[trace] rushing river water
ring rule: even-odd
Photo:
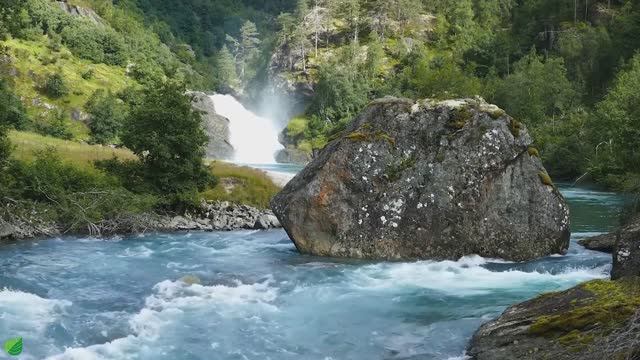
[[[498,315],[509,305],[533,297],[542,292],[564,289],[586,280],[605,277],[610,269],[610,256],[588,251],[575,244],[576,239],[612,229],[622,199],[619,195],[578,188],[564,188],[563,192],[571,204],[574,236],[570,253],[563,257],[552,257],[528,263],[513,264],[473,257],[441,262],[380,263],[326,259],[299,255],[283,231],[215,233],[159,234],[100,240],[88,238],[51,239],[6,245],[0,248],[0,305],[0,334],[7,338],[19,336],[24,337],[24,352],[20,359],[134,359],[307,360],[445,359],[462,357],[466,343],[480,324]],[[201,284],[190,285],[180,280],[187,275],[199,277]]]

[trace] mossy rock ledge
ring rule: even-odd
[[[329,143],[272,201],[271,207],[300,252],[323,256],[394,260],[409,259],[455,259],[472,254],[495,258],[522,261],[567,251],[569,243],[569,211],[564,199],[551,181],[542,181],[540,175],[547,173],[539,157],[528,155],[533,142],[525,126],[519,123],[517,132],[512,131],[515,119],[480,98],[440,101],[385,98],[372,102],[347,128],[341,135]]]
[[[597,280],[585,283],[564,292],[545,294],[534,299],[511,307],[502,314],[499,318],[484,325],[474,335],[467,352],[471,359],[480,360],[505,360],[518,359],[541,360],[547,359],[562,360],[595,360],[610,359],[633,360],[640,359],[640,340],[637,336],[640,331],[640,277],[630,277],[620,280]]]

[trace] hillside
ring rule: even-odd
[[[640,58],[636,53],[640,47],[640,7],[637,2],[627,0],[586,2],[469,0],[431,2],[415,0],[396,0],[392,1],[358,0],[340,1],[299,1],[296,10],[278,16],[279,32],[269,66],[271,83],[294,102],[304,102],[306,110],[294,118],[283,133],[283,142],[293,151],[308,153],[323,146],[348,123],[372,99],[388,95],[412,98],[444,98],[481,96],[517,117],[531,129],[542,157],[554,176],[565,179],[588,178],[616,188],[634,188],[638,178],[639,161],[628,136],[638,131],[638,95],[630,92],[640,71]]]

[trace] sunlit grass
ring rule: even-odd
[[[247,167],[238,166],[228,163],[218,161],[214,161],[209,166],[212,172],[218,179],[218,184],[215,188],[205,191],[203,195],[207,200],[222,201],[227,201],[250,205],[260,208],[268,208],[270,201],[273,197],[280,189],[267,174],[263,171]]]
[[[85,104],[94,91],[101,89],[109,90],[116,92],[137,83],[126,75],[126,69],[122,67],[99,64],[94,64],[87,60],[81,59],[73,55],[66,47],[62,46],[59,52],[54,52],[47,48],[48,38],[43,36],[37,41],[32,41],[20,39],[11,39],[1,42],[2,45],[7,46],[12,57],[12,65],[16,71],[16,76],[12,77],[16,94],[21,97],[29,115],[35,119],[50,111],[46,108],[52,106],[65,111],[71,131],[76,139],[88,139],[88,129],[84,123],[70,120],[70,114],[74,111],[82,111]],[[39,91],[38,87],[46,76],[54,73],[60,73],[64,78],[69,91],[67,95],[57,99],[52,99]],[[82,75],[91,70],[94,75],[86,79]],[[43,59],[56,59],[50,63],[43,63]]]
[[[15,159],[27,161],[33,159],[36,152],[41,151],[47,151],[52,148],[60,155],[63,160],[77,164],[90,165],[97,160],[104,160],[111,159],[115,157],[121,159],[135,159],[135,155],[130,151],[126,149],[117,149],[103,146],[91,145],[84,143],[63,140],[51,137],[44,136],[29,132],[11,131],[9,137],[14,147],[12,154]]]

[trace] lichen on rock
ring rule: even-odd
[[[505,311],[499,318],[484,325],[475,333],[468,350],[468,355],[474,360],[547,359],[594,360],[601,359],[635,359],[640,353],[640,342],[634,343],[634,336],[625,340],[625,332],[629,327],[636,328],[640,327],[640,284],[640,278],[635,277],[617,281],[597,280],[585,283],[563,292],[545,294],[523,303],[515,305]]]
[[[539,157],[528,155],[533,142],[525,126],[512,119],[498,108],[478,98],[472,99],[411,101],[406,99],[384,98],[373,102],[297,176],[272,201],[273,210],[299,250],[304,253],[328,256],[385,259],[455,259],[470,254],[521,261],[566,251],[569,241],[569,224],[568,209],[562,195],[553,187],[545,186],[538,174],[546,172]]]

